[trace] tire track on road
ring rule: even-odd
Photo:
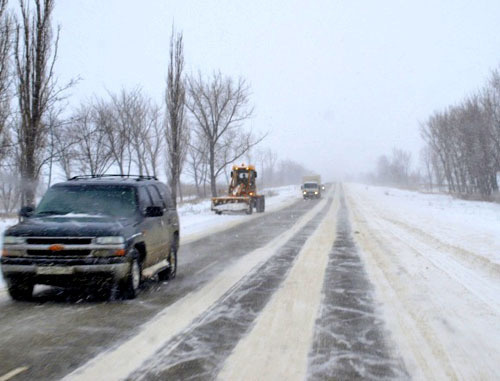
[[[130,380],[174,380],[178,379],[187,380],[210,380],[215,378],[225,360],[242,337],[249,331],[255,320],[267,303],[286,277],[297,256],[308,237],[312,234],[326,214],[332,199],[330,198],[326,207],[313,217],[311,221],[279,249],[277,253],[261,266],[250,273],[243,279],[222,299],[195,322],[190,329],[173,338],[165,347],[155,354],[153,359],[143,364],[140,369],[127,378]]]
[[[309,369],[307,378],[312,380],[351,379],[370,379],[381,380],[410,378],[401,359],[395,356],[387,341],[389,334],[382,318],[376,310],[373,295],[373,286],[369,281],[365,268],[353,239],[345,199],[341,190],[341,205],[338,215],[336,240],[330,254],[323,287],[321,308],[316,323],[314,341],[309,356]]]
[[[328,210],[327,214],[318,227],[310,236],[303,246],[288,275],[281,286],[274,294],[257,319],[251,331],[240,341],[226,361],[217,378],[224,380],[303,380],[306,375],[307,367],[307,355],[311,345],[314,329],[314,325],[321,299],[321,291],[324,274],[328,261],[328,254],[334,239],[336,211],[338,207],[338,186],[334,200]]]

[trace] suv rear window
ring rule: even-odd
[[[129,217],[135,214],[137,209],[136,193],[134,188],[121,186],[91,185],[83,185],[79,186],[56,186],[49,189],[40,202],[35,212],[35,216],[50,215],[63,215],[71,213],[77,214],[98,215],[106,215],[116,217]]]

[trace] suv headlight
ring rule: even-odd
[[[124,237],[120,236],[104,236],[102,237],[97,237],[95,241],[96,244],[110,245],[117,244],[121,244],[125,243],[125,241]]]
[[[25,244],[26,240],[24,237],[12,236],[4,236],[3,243],[5,245],[18,245]]]

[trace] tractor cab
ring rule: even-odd
[[[254,196],[256,188],[255,182],[256,182],[257,173],[254,166],[250,165],[246,166],[243,164],[240,166],[234,165],[231,172],[231,181],[229,185],[228,194],[236,196]]]

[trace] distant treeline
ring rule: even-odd
[[[421,165],[419,169],[412,169],[411,153],[395,147],[390,155],[383,155],[378,158],[375,171],[363,177],[372,183],[409,188],[425,188],[431,191],[435,190],[444,191],[464,198],[475,197],[488,199],[499,190],[498,177],[500,170],[500,71],[493,70],[485,86],[459,103],[443,110],[434,112],[420,127],[425,144],[420,153]]]
[[[422,154],[427,180],[431,184],[444,185],[450,193],[466,196],[476,194],[486,198],[498,190],[497,174],[500,170],[500,74],[496,69],[491,75],[486,85],[479,91],[458,104],[441,111],[434,112],[421,127],[421,132],[426,144]]]

